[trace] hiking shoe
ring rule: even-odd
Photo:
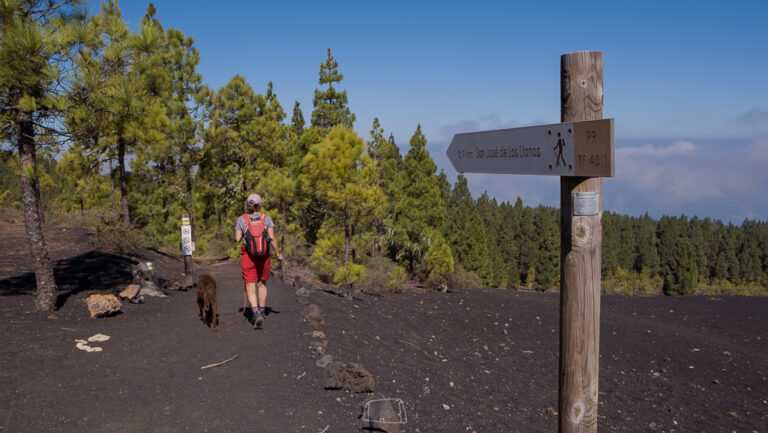
[[[262,313],[258,313],[255,315],[254,322],[254,329],[260,329],[262,328],[265,321],[265,319]]]

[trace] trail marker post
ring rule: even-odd
[[[193,272],[192,253],[194,252],[195,248],[192,235],[192,224],[191,226],[189,215],[185,214],[182,216],[181,231],[181,251],[184,257],[184,273],[185,277],[184,286],[190,288],[193,284],[193,278],[192,274]]]
[[[561,124],[459,134],[455,135],[446,154],[458,172],[548,175],[560,175],[561,195],[560,363],[559,370],[559,431],[563,433],[596,432],[597,427],[602,224],[602,177],[614,177],[614,132],[613,119],[602,119],[603,93],[603,52],[585,51],[561,55]]]

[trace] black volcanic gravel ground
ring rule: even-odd
[[[183,267],[179,260],[148,250],[138,259],[101,252],[88,247],[88,234],[80,229],[47,228],[52,252],[61,291],[61,309],[53,314],[32,312],[34,282],[21,224],[0,223],[3,251],[0,261],[0,403],[0,432],[80,432],[103,431],[138,432],[360,432],[361,402],[370,395],[323,390],[323,370],[314,363],[321,357],[310,350],[312,328],[303,319],[304,304],[289,281],[270,280],[269,313],[264,330],[256,331],[240,313],[243,301],[238,262],[207,267],[219,285],[220,331],[213,332],[199,323],[194,291],[170,292],[168,298],[147,298],[145,305],[124,304],[121,315],[91,320],[82,300],[91,293],[110,293],[128,283],[136,259],[154,261],[161,278],[178,277]],[[404,432],[556,432],[557,406],[559,295],[479,289],[460,289],[446,293],[356,294],[352,300],[341,298],[330,289],[304,284],[310,291],[308,302],[319,305],[325,318],[326,352],[340,361],[361,363],[376,379],[375,396],[403,399],[407,417]],[[641,298],[602,296],[599,431],[763,432],[768,424],[768,299],[723,297]],[[104,351],[89,353],[75,348],[75,341],[99,333],[109,335],[111,340],[98,344]],[[199,368],[238,355],[230,363],[203,370]]]

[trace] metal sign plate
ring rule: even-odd
[[[191,225],[182,224],[181,229],[181,251],[183,255],[191,255],[195,249],[192,240],[192,234]]]
[[[599,192],[581,192],[573,193],[573,204],[572,208],[573,216],[585,216],[598,215],[600,208],[600,201]]]
[[[595,121],[564,123],[508,129],[456,134],[446,152],[456,171],[468,173],[524,174],[570,176],[614,177],[614,143],[613,118]]]

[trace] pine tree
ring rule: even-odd
[[[197,234],[195,215],[193,203],[193,168],[199,164],[201,156],[201,136],[203,126],[201,108],[201,93],[205,93],[201,83],[202,77],[196,70],[200,57],[198,50],[194,46],[194,40],[177,29],[167,29],[166,36],[168,48],[166,64],[172,75],[168,109],[171,125],[169,136],[171,156],[176,164],[182,168],[186,207],[186,212],[189,216],[193,235]]]
[[[636,222],[634,218],[624,215],[622,215],[617,217],[617,227],[619,242],[621,246],[618,252],[618,265],[625,270],[631,270],[636,262],[636,246],[637,242],[636,233]]]
[[[560,234],[558,214],[555,209],[542,206],[538,206],[534,212],[534,224],[536,236],[538,243],[534,264],[535,272],[535,285],[538,290],[545,291],[559,284],[560,274]]]
[[[460,173],[447,206],[446,221],[444,231],[446,239],[454,254],[456,261],[462,265],[467,271],[473,272],[482,278],[485,284],[489,283],[490,265],[488,247],[486,236],[485,226],[475,203],[468,188],[467,179]]]
[[[390,248],[396,259],[405,264],[412,274],[418,273],[420,278],[424,278],[428,270],[423,260],[427,245],[427,240],[424,235],[425,231],[430,228],[440,231],[443,227],[446,209],[438,179],[435,175],[436,166],[426,148],[427,141],[423,134],[419,124],[410,141],[410,149],[403,160],[403,170],[398,174],[394,210],[393,234],[390,240]]]
[[[388,197],[392,197],[394,193],[395,183],[398,173],[402,170],[403,162],[402,156],[391,135],[388,140],[384,138],[384,131],[379,122],[378,118],[374,118],[372,128],[370,132],[371,140],[368,145],[368,153],[376,164],[378,176],[380,180],[380,184],[384,192]]]
[[[295,100],[295,103],[291,120],[291,125],[294,132],[297,136],[301,136],[304,130],[305,122],[302,111],[301,111],[299,102]]]
[[[759,282],[762,278],[763,269],[762,268],[762,262],[761,239],[764,235],[760,230],[757,222],[746,218],[741,227],[743,235],[741,237],[742,241],[738,253],[739,264],[741,279],[746,282]]]
[[[515,289],[520,285],[520,272],[517,264],[518,250],[515,241],[515,234],[518,221],[515,214],[513,206],[506,201],[500,207],[500,219],[503,222],[499,228],[498,239],[499,250],[504,266],[504,270],[503,277],[506,281],[506,288]]]
[[[368,143],[368,153],[375,164],[377,181],[387,199],[387,206],[380,219],[374,222],[376,229],[376,236],[370,251],[376,254],[386,248],[384,239],[389,227],[393,225],[394,200],[397,176],[402,169],[402,157],[393,140],[385,140],[384,131],[379,122],[378,118],[374,118],[372,128],[370,132],[371,139]]]
[[[602,274],[606,276],[612,275],[619,268],[619,253],[622,247],[620,243],[618,229],[618,225],[616,220],[618,216],[608,211],[604,211],[602,218]]]
[[[663,216],[658,223],[659,251],[661,274],[664,281],[663,291],[667,294],[686,296],[695,293],[698,281],[698,268],[696,262],[696,253],[686,236],[687,232],[687,220],[685,216],[678,218]]]
[[[659,260],[657,230],[657,223],[646,214],[637,220],[636,247],[636,259],[634,269],[638,272],[642,272],[645,268],[653,277],[659,273]]]
[[[696,259],[699,277],[704,278],[708,278],[710,265],[708,260],[710,255],[709,249],[712,247],[706,240],[706,233],[711,230],[706,222],[703,221],[697,217],[693,217],[689,223],[688,226],[687,238],[691,244],[696,255]]]
[[[167,68],[163,67],[165,35],[161,26],[154,18],[154,8],[151,4],[138,32],[131,34],[122,18],[116,0],[109,0],[102,8],[102,13],[94,17],[79,31],[88,35],[84,50],[80,50],[75,62],[79,66],[73,87],[72,106],[68,113],[68,125],[72,135],[88,145],[88,151],[117,161],[120,187],[123,219],[125,225],[131,225],[131,214],[128,197],[128,159],[133,154],[133,164],[147,169],[148,159],[167,155],[166,129],[168,125],[165,102],[168,98],[170,75]],[[145,195],[134,195],[135,198],[143,199]]]
[[[501,214],[501,210],[495,199],[491,199],[485,191],[476,201],[476,206],[482,220],[484,228],[488,252],[488,261],[486,285],[490,287],[501,287],[502,283],[506,280],[506,273],[500,245],[500,235],[504,225]]]
[[[693,247],[687,239],[680,237],[674,238],[674,245],[669,258],[670,261],[668,265],[671,271],[665,275],[663,289],[665,294],[670,295],[688,296],[695,294],[698,278],[698,272],[696,262],[696,255]]]
[[[513,208],[513,213],[516,223],[515,243],[518,247],[518,255],[517,259],[518,273],[522,282],[526,282],[530,279],[528,273],[534,266],[538,245],[533,218],[533,211],[529,208],[523,206],[522,200],[518,197]]]
[[[300,178],[300,188],[308,190],[307,196],[314,195],[323,203],[329,225],[327,233],[338,233],[332,226],[341,231],[344,240],[343,255],[343,266],[335,270],[337,274],[336,281],[342,280],[338,276],[341,271],[347,286],[351,283],[349,273],[350,265],[353,261],[352,252],[353,237],[361,232],[384,208],[385,203],[383,193],[376,183],[374,162],[367,153],[365,143],[352,130],[339,125],[331,129],[323,141],[312,147],[302,162],[302,174]],[[327,257],[320,257],[319,260],[327,260]]]
[[[37,283],[35,311],[50,311],[56,309],[56,286],[52,265],[42,231],[42,211],[37,156],[39,144],[36,139],[42,126],[56,126],[51,122],[65,105],[65,89],[62,85],[67,57],[74,45],[70,39],[72,27],[82,18],[75,9],[77,1],[51,1],[31,0],[22,2],[1,2],[0,9],[0,115],[3,124],[0,140],[13,143],[18,150],[21,194],[27,235]]]
[[[231,211],[241,209],[235,204],[241,204],[246,196],[267,177],[274,168],[283,167],[290,158],[289,145],[291,138],[290,126],[282,124],[284,113],[269,84],[266,95],[256,94],[242,76],[236,75],[210,99],[208,110],[210,121],[204,133],[205,141],[200,173],[205,188],[203,195],[213,216],[219,221],[224,217],[235,216]],[[222,203],[228,204],[224,209],[220,209]]]
[[[329,85],[325,90],[316,89],[314,95],[313,101],[314,109],[311,116],[311,122],[313,126],[326,130],[328,130],[337,125],[341,125],[348,128],[352,128],[355,120],[355,116],[347,106],[348,102],[346,90],[342,91],[337,91],[334,87],[334,83],[340,83],[344,77],[338,70],[338,63],[333,57],[329,48],[327,52],[328,56],[327,60],[320,65],[319,77],[319,85]]]

